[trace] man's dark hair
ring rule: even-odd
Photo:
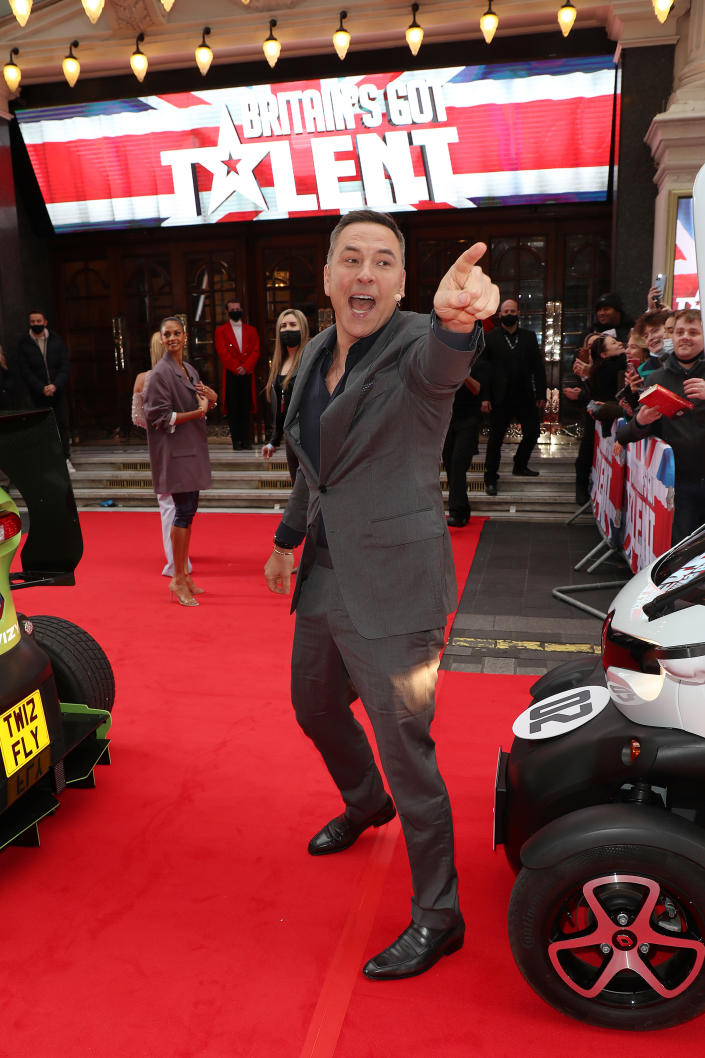
[[[46,313],[42,310],[37,308],[33,308],[28,311],[28,316],[35,315],[40,315],[46,320],[47,318]]]
[[[327,261],[329,265],[337,241],[340,234],[347,226],[357,223],[373,223],[386,227],[394,233],[400,245],[402,263],[404,267],[405,255],[405,239],[395,220],[388,214],[369,209],[359,209],[350,212],[341,217],[331,233]]]
[[[643,328],[655,327],[657,328],[665,325],[666,320],[674,314],[671,309],[664,309],[651,312],[645,313],[643,317]]]

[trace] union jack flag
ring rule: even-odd
[[[620,445],[615,452],[616,431],[618,423],[614,422],[608,435],[604,437],[601,424],[596,424],[591,484],[591,499],[593,512],[599,531],[605,540],[613,549],[621,548],[623,537],[623,519],[625,476],[625,451]]]
[[[467,208],[505,204],[604,199],[608,182],[615,79],[611,57],[601,56],[568,60],[410,71],[202,91],[34,110],[18,110],[16,115],[55,230],[193,224],[343,213],[363,206],[386,210]]]
[[[672,448],[661,439],[650,437],[628,445],[626,463],[626,511],[623,550],[633,572],[643,569],[671,547],[675,477],[675,464]]]

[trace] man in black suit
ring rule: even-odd
[[[487,495],[496,495],[498,470],[504,437],[511,422],[518,421],[521,427],[522,437],[514,458],[513,474],[526,477],[538,477],[538,472],[528,468],[528,461],[540,434],[541,414],[545,405],[546,378],[543,361],[536,336],[532,331],[519,327],[519,308],[516,300],[507,299],[500,306],[498,327],[486,335],[485,358],[490,367],[489,399],[483,402],[483,409],[490,412],[490,429],[486,454],[485,484]]]
[[[70,458],[70,433],[68,403],[66,390],[70,371],[69,355],[62,339],[56,332],[49,330],[47,317],[42,311],[34,310],[29,313],[29,331],[20,337],[17,348],[17,361],[20,375],[28,390],[35,408],[51,407],[54,412],[68,470],[73,474],[74,468]]]

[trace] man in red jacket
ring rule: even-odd
[[[254,327],[242,321],[242,307],[239,299],[227,302],[228,321],[215,330],[215,347],[222,366],[221,389],[223,408],[227,415],[233,448],[244,449],[250,447],[250,410],[256,403],[254,369],[260,354],[258,333]]]

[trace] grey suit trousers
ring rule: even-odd
[[[412,878],[412,919],[423,926],[445,929],[457,923],[459,915],[452,818],[447,790],[438,769],[434,742],[430,734],[440,650],[443,645],[443,629],[365,640],[354,628],[340,594],[335,571],[316,562],[308,572],[297,607],[292,660],[292,699],[299,724],[319,750],[345,802],[348,817],[360,821],[376,813],[385,803],[385,790],[366,735],[349,706],[359,696],[372,723],[380,758],[400,819],[408,851]]]

